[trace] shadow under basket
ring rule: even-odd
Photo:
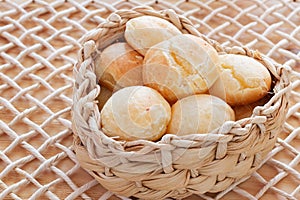
[[[247,177],[260,167],[275,144],[277,136],[285,121],[288,103],[288,98],[291,92],[290,75],[291,70],[288,66],[280,65],[264,55],[244,47],[225,47],[201,34],[197,30],[188,19],[177,14],[172,10],[157,11],[146,7],[142,7],[129,10],[119,10],[109,16],[106,22],[100,24],[98,28],[87,34],[78,58],[78,62],[74,69],[75,84],[74,88],[72,114],[72,123],[74,135],[74,150],[78,160],[83,168],[89,172],[103,187],[117,194],[128,197],[135,197],[143,199],[163,199],[168,197],[180,199],[193,194],[216,193],[228,189]],[[226,122],[219,128],[208,134],[194,134],[181,137],[169,134],[164,135],[159,141],[155,142],[142,140],[126,142],[114,140],[103,133],[100,126],[100,114],[95,100],[99,93],[101,88],[98,84],[98,80],[95,74],[95,59],[105,47],[115,42],[124,40],[125,25],[129,19],[145,15],[156,16],[167,20],[173,24],[183,33],[188,33],[201,37],[214,47],[221,54],[240,54],[255,58],[259,61],[268,69],[272,76],[273,87],[270,92],[274,95],[264,105],[255,107],[251,116],[237,121]]]

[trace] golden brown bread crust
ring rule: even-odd
[[[233,106],[240,105],[246,105],[254,102],[260,99],[265,96],[270,89],[271,85],[271,76],[266,67],[256,60],[250,57],[240,55],[232,54],[228,54],[224,55],[220,55],[221,69],[220,77],[212,87],[210,88],[209,93],[216,96],[220,97],[228,103]]]
[[[101,124],[103,132],[107,135],[115,137],[122,140],[135,140],[142,139],[155,141],[160,138],[165,133],[167,125],[170,121],[171,109],[167,101],[156,91],[151,88],[143,86],[132,86],[121,89],[113,94],[111,98],[105,104],[101,112]]]
[[[171,115],[172,117],[167,129],[167,133],[179,135],[183,135],[199,133],[208,133],[222,125],[226,121],[234,121],[235,119],[234,111],[232,109],[226,102],[217,97],[205,94],[198,95],[189,96],[179,100],[173,105],[171,109],[172,113]]]
[[[127,43],[123,42],[121,43],[116,43],[111,45],[104,49],[95,63],[96,65],[96,74],[99,79],[100,84],[103,85],[112,91],[118,90],[124,87],[138,85],[143,85],[142,76],[142,70],[143,58],[138,52],[132,49]]]
[[[150,48],[147,52],[144,59],[143,74],[143,81],[145,85],[153,88],[160,92],[171,104],[176,102],[179,99],[195,94],[207,93],[208,89],[216,80],[219,73],[218,69],[219,61],[218,55],[215,49],[199,37],[186,34],[182,34],[160,43]]]
[[[172,24],[166,20],[157,17],[151,16],[141,16],[143,17],[138,17],[130,20],[126,23],[125,36],[126,41],[137,51],[141,54],[145,55],[147,50],[151,47],[176,35],[182,34],[173,24]]]

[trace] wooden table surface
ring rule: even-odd
[[[80,47],[79,41],[81,37],[104,20],[114,10],[124,8],[131,8],[137,5],[148,5],[156,9],[171,8],[191,19],[201,32],[225,45],[244,45],[262,52],[279,62],[290,65],[294,70],[300,72],[300,2],[294,2],[286,0],[262,1],[249,0],[245,1],[187,1],[183,0],[153,1],[148,0],[138,1],[112,1],[54,1],[14,1],[0,2],[0,199],[120,199],[104,189],[86,172],[78,165],[71,147],[73,139],[71,128],[70,115],[72,100],[72,87],[73,83],[72,68],[76,61],[77,52]],[[279,140],[271,154],[269,159],[252,177],[231,190],[216,197],[223,199],[300,199],[300,153],[300,86],[295,86],[294,94],[291,100],[292,114],[280,136]],[[186,199],[208,199],[210,195],[198,196],[194,195]],[[299,81],[299,77],[294,76],[294,82]]]

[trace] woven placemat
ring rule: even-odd
[[[190,19],[202,33],[224,45],[244,45],[250,48],[258,50],[280,63],[290,65],[294,70],[294,89],[288,114],[288,120],[275,147],[262,167],[249,178],[221,193],[217,194],[194,195],[186,199],[300,199],[300,49],[300,2],[291,0],[271,0],[267,1],[251,0],[244,1],[216,0],[203,1],[193,0],[155,0],[142,0],[68,1],[7,1],[0,1],[0,199],[128,199],[122,197],[118,197],[102,188],[95,180],[78,165],[71,147],[73,138],[71,129],[70,114],[72,102],[72,86],[73,82],[72,71],[83,35],[103,21],[113,11],[124,8],[128,9],[141,5],[148,5],[158,10],[170,8]]]

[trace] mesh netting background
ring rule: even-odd
[[[237,0],[233,1],[225,0],[184,0],[174,1],[150,0],[136,1],[132,0],[78,1],[16,1],[0,1],[0,199],[115,199],[126,198],[116,196],[102,188],[99,184],[80,167],[72,150],[72,136],[70,116],[72,101],[72,86],[73,82],[72,71],[83,35],[103,21],[113,11],[124,8],[128,9],[141,5],[148,5],[158,10],[170,8],[189,18],[202,33],[228,46],[241,45],[256,49],[283,64],[288,64],[295,70],[295,74],[300,71],[300,2],[289,0]],[[300,199],[300,83],[299,74],[294,76],[294,88],[287,122],[274,149],[270,154],[265,164],[247,180],[215,196],[208,194],[198,196],[194,195],[186,199]]]

